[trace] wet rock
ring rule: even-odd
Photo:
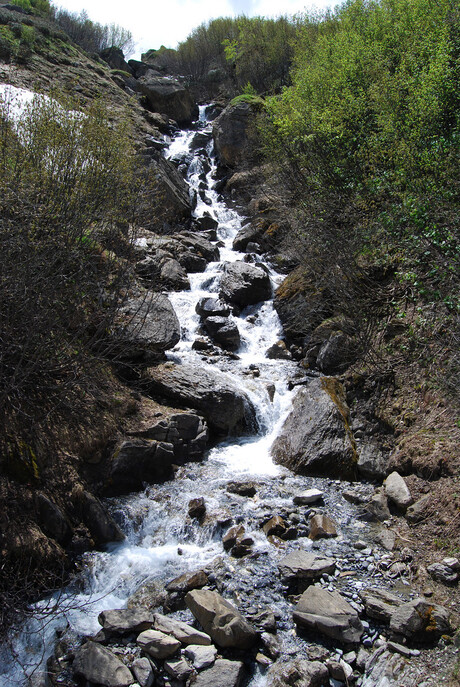
[[[205,213],[204,215],[194,220],[196,227],[199,231],[210,232],[215,231],[218,226],[218,222],[208,214]],[[215,240],[214,238],[210,240]]]
[[[196,629],[184,622],[176,620],[164,615],[155,612],[154,617],[154,628],[166,634],[171,635],[183,644],[190,645],[188,644],[207,646],[211,644],[211,638],[206,634]]]
[[[145,582],[128,598],[127,607],[131,609],[144,609],[148,610],[161,607],[165,603],[167,596],[163,583],[155,577]]]
[[[235,321],[227,317],[215,316],[210,316],[205,319],[203,325],[212,340],[222,348],[231,351],[235,351],[240,347],[241,341],[238,327]]]
[[[116,332],[116,343],[122,357],[130,359],[138,359],[149,353],[159,356],[176,345],[180,339],[180,325],[176,314],[167,296],[157,293],[149,293],[144,297],[130,300],[123,311],[123,316],[126,320],[126,324]]]
[[[132,670],[138,683],[139,683],[140,687],[152,687],[154,680],[154,673],[150,661],[146,658],[138,658],[133,661],[132,666]]]
[[[237,261],[232,263],[226,263],[220,283],[220,294],[222,298],[241,307],[257,303],[269,299],[271,295],[271,286],[270,279],[267,273],[263,270],[250,264],[241,261]]]
[[[273,516],[270,520],[263,525],[263,531],[267,537],[271,535],[281,536],[285,533],[287,529],[286,524],[283,519],[279,516]]]
[[[393,612],[405,602],[396,595],[386,590],[377,588],[369,588],[358,593],[364,604],[367,616],[385,623],[389,623]]]
[[[337,537],[337,531],[334,522],[328,516],[317,514],[310,519],[310,527],[309,538],[314,541],[317,539],[322,538]]]
[[[106,491],[111,494],[122,494],[142,489],[144,483],[157,483],[172,479],[174,474],[173,467],[175,463],[174,447],[171,443],[142,439],[126,440],[117,448],[111,459],[108,470],[109,474],[106,484]]]
[[[320,554],[316,554],[301,550],[291,552],[278,563],[278,567],[282,578],[287,580],[298,579],[310,579],[312,580],[320,578],[323,574],[333,574],[335,570],[335,561]]]
[[[190,518],[201,520],[205,516],[206,512],[206,505],[203,497],[200,497],[190,500],[188,507],[188,513]]]
[[[430,494],[426,494],[419,499],[413,504],[408,507],[406,513],[406,517],[409,523],[417,523],[421,521],[427,516],[427,512],[429,508],[432,503],[432,498]]]
[[[75,676],[83,678],[93,683],[107,687],[127,687],[134,683],[134,678],[130,670],[110,651],[99,644],[90,641],[85,644],[77,651],[73,665],[73,672]]]
[[[182,643],[173,637],[167,635],[160,631],[154,630],[146,630],[139,635],[136,640],[139,647],[148,655],[155,659],[163,659],[171,657],[180,647]]]
[[[203,236],[194,232],[183,232],[174,235],[174,238],[180,242],[184,246],[192,251],[199,256],[204,258],[208,262],[217,262],[220,258],[219,248],[214,244]]]
[[[292,661],[280,663],[275,665],[269,670],[267,682],[267,687],[329,687],[329,672],[325,665],[317,661],[309,661],[297,659]]]
[[[345,644],[353,644],[358,643],[363,633],[363,626],[355,609],[337,592],[330,592],[315,586],[310,586],[302,595],[293,613],[294,621],[299,625],[313,631],[317,631],[329,637]]]
[[[267,350],[265,355],[269,359],[292,360],[292,355],[286,346],[285,342],[280,340],[274,344]]]
[[[73,497],[74,504],[82,520],[90,532],[97,546],[101,546],[109,542],[124,540],[125,536],[108,512],[99,499],[89,492],[77,488],[74,490]]]
[[[245,251],[249,243],[258,243],[264,231],[263,226],[258,225],[250,223],[239,230],[233,242],[233,250],[242,252]]]
[[[222,540],[223,544],[225,550],[229,551],[231,555],[240,558],[249,554],[254,543],[253,539],[246,535],[245,529],[243,525],[239,525],[231,528],[227,531]]]
[[[216,592],[204,590],[193,590],[186,595],[186,604],[203,628],[219,646],[247,649],[253,645],[257,636],[255,629],[248,623],[244,619],[236,608]]]
[[[149,369],[145,381],[150,393],[157,397],[163,396],[170,401],[194,408],[204,415],[210,427],[220,433],[243,431],[256,426],[254,407],[247,397],[230,377],[215,370],[211,372],[205,368],[190,364],[183,364],[165,363]]]
[[[135,609],[106,610],[101,612],[98,617],[98,622],[106,632],[120,635],[134,633],[139,633],[152,627],[153,623],[153,617],[150,612],[138,608]]]
[[[180,124],[189,124],[197,116],[197,107],[189,90],[184,87],[179,81],[171,77],[166,77],[158,76],[154,70],[150,69],[144,75],[140,76],[137,82],[140,90],[144,95],[148,104],[148,108],[153,112],[158,112],[166,115]]]
[[[323,499],[324,493],[320,490],[312,488],[314,489],[309,489],[293,497],[293,503],[297,505],[310,505],[318,502]]]
[[[226,317],[230,314],[230,310],[229,306],[219,299],[215,298],[203,298],[197,303],[196,307],[196,311],[202,318],[206,318],[216,316]]]
[[[413,499],[407,486],[405,481],[401,475],[395,471],[388,476],[384,482],[385,493],[389,501],[395,505],[401,511],[405,512],[409,506],[413,503]]]
[[[349,411],[345,401],[343,387],[338,381],[332,378],[312,379],[306,388],[300,388],[293,402],[293,408],[271,449],[275,462],[282,464],[296,473],[314,475],[324,475],[335,478],[352,479],[356,473],[356,454],[348,423]]]
[[[377,520],[381,522],[388,520],[391,516],[388,506],[387,498],[383,489],[384,488],[378,488],[365,507],[370,517]]]
[[[275,660],[280,656],[282,648],[280,643],[276,636],[267,631],[266,631],[261,634],[261,640],[265,650],[272,659]]]
[[[229,482],[226,487],[227,491],[231,493],[237,494],[241,496],[249,497],[253,497],[257,492],[257,488],[253,482]]]
[[[217,654],[217,649],[213,646],[189,645],[184,649],[184,654],[192,663],[196,670],[201,670],[214,664]]]
[[[239,687],[242,683],[244,675],[244,663],[237,661],[232,661],[225,659],[220,659],[215,661],[213,666],[200,672],[193,684],[196,687]]]
[[[458,573],[448,566],[441,563],[434,563],[427,567],[427,571],[433,579],[444,584],[449,585],[456,584],[454,583],[458,582],[459,577]]]
[[[190,281],[185,270],[176,259],[170,259],[164,261],[161,267],[159,276],[161,283],[166,290],[177,291],[190,290]]]
[[[166,225],[175,226],[191,219],[192,206],[190,198],[188,186],[179,172],[170,161],[158,156],[147,170],[147,175],[154,175],[155,181],[155,187],[151,194],[150,199],[155,208],[155,212],[151,212],[150,208],[142,213],[142,224],[146,229],[163,232]],[[146,198],[146,205],[150,198]]]
[[[167,661],[165,661],[164,666],[165,671],[172,677],[177,680],[183,683],[194,673],[194,669],[190,665],[183,657],[179,659],[174,659]]]
[[[420,598],[403,604],[396,609],[393,613],[390,620],[390,629],[397,634],[403,635],[407,638],[414,641],[431,642],[444,634],[449,634],[451,630],[449,612],[441,606],[430,603],[424,599]]]

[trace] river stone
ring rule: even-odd
[[[273,666],[269,671],[267,681],[267,687],[329,687],[329,672],[325,665],[317,661],[309,661],[300,659],[296,659],[287,663],[281,662]]]
[[[137,638],[137,644],[143,651],[155,659],[161,659],[168,658],[171,656],[180,648],[181,644],[177,639],[157,630],[150,630],[143,631]]]
[[[92,494],[84,490],[75,490],[74,499],[74,503],[82,520],[90,532],[97,545],[100,546],[109,542],[124,540],[125,536],[99,499]]]
[[[256,426],[256,416],[254,407],[246,395],[241,391],[236,383],[227,375],[216,370],[210,371],[206,368],[191,364],[176,364],[169,362],[148,369],[146,376],[146,383],[149,391],[154,397],[163,396],[170,401],[194,408],[204,415],[210,427],[219,433],[243,431]]]
[[[163,583],[155,577],[144,582],[127,600],[127,607],[131,609],[152,609],[161,607],[165,603],[167,596]]]
[[[154,674],[151,663],[148,659],[144,657],[135,659],[132,664],[132,669],[137,681],[141,687],[152,687],[154,680]]]
[[[179,234],[175,234],[174,238],[178,240],[181,244],[192,250],[197,254],[203,257],[208,262],[214,262],[219,261],[220,257],[219,248],[200,234],[193,232],[182,232]]]
[[[193,683],[193,687],[238,687],[242,682],[244,675],[244,664],[239,661],[232,661],[225,659],[217,659],[213,666],[202,671],[198,675],[196,679]]]
[[[190,290],[190,282],[184,269],[176,259],[169,259],[164,261],[161,267],[159,276],[161,283],[166,290],[177,291]]]
[[[220,596],[217,592],[205,590],[193,590],[186,595],[185,600],[187,606],[203,628],[220,647],[231,647],[243,649],[249,649],[255,642],[257,634],[254,628],[246,621],[235,607]]]
[[[248,244],[251,243],[258,243],[264,231],[264,227],[257,224],[250,223],[240,229],[237,234],[232,244],[233,250],[243,252],[245,251]]]
[[[116,341],[120,350],[120,355],[124,358],[134,359],[143,356],[147,353],[159,355],[175,346],[180,341],[180,325],[176,314],[167,296],[159,293],[147,293],[144,297],[130,300],[123,310],[123,317],[126,323],[116,334]]]
[[[289,580],[294,578],[301,579],[315,579],[319,578],[324,574],[333,574],[335,570],[335,561],[320,554],[311,553],[303,550],[298,550],[290,553],[277,564],[282,578]]]
[[[139,89],[144,95],[148,103],[148,109],[154,112],[158,112],[166,115],[180,124],[190,124],[197,114],[197,106],[189,90],[182,85],[178,80],[169,76],[165,77],[159,76],[154,70],[150,69],[144,75],[139,77],[137,81]]]
[[[185,593],[194,589],[201,588],[208,584],[209,580],[207,574],[202,570],[194,572],[186,572],[170,581],[166,586],[167,591]]]
[[[293,613],[294,621],[299,625],[307,628],[312,631],[318,631],[329,637],[345,644],[353,644],[358,643],[363,632],[363,627],[356,611],[338,592],[330,592],[315,586],[310,586],[302,595]]]
[[[405,512],[409,506],[413,503],[413,499],[405,481],[401,475],[395,471],[388,476],[384,482],[385,493],[388,499],[401,511]]]
[[[73,664],[73,672],[75,676],[84,678],[90,682],[107,687],[127,687],[135,682],[134,678],[130,670],[110,651],[99,644],[90,641],[85,644],[77,651]]]
[[[201,299],[198,302],[195,309],[197,313],[203,318],[206,318],[214,316],[218,316],[227,317],[230,313],[230,307],[219,299],[206,297]]]
[[[107,491],[112,494],[123,494],[142,489],[144,483],[157,483],[172,479],[174,475],[173,467],[176,463],[173,444],[143,439],[126,440],[116,449],[110,461],[106,486]]]
[[[311,381],[306,388],[300,388],[294,399],[292,409],[272,447],[272,454],[276,463],[280,463],[297,474],[322,475],[334,478],[354,479],[356,475],[356,453],[353,440],[349,428],[349,409],[345,402],[343,386],[335,378],[318,378]]]
[[[384,589],[372,588],[360,591],[359,594],[365,606],[367,616],[385,623],[389,623],[393,612],[404,603],[398,596]]]
[[[211,638],[206,634],[194,628],[185,622],[179,621],[158,613],[154,613],[154,627],[161,632],[171,635],[183,644],[189,645],[190,644],[207,646],[211,644]]]
[[[265,356],[269,359],[292,360],[292,355],[289,350],[288,350],[284,341],[281,340],[276,342],[266,351]]]
[[[270,633],[276,633],[276,620],[275,616],[273,612],[270,608],[266,608],[261,611],[255,615],[251,617],[251,621],[257,628],[259,630]]]
[[[287,528],[285,522],[281,516],[273,516],[268,522],[263,525],[263,531],[268,538],[271,535],[277,536],[281,536],[286,533]]]
[[[215,316],[210,316],[205,319],[203,324],[205,329],[213,341],[225,350],[235,351],[240,347],[241,341],[238,327],[235,321],[227,317]]]
[[[118,610],[106,610],[101,612],[98,617],[99,624],[109,633],[121,634],[138,633],[151,628],[153,623],[153,618],[152,614],[145,610],[139,609],[130,609],[126,608]]]
[[[317,539],[322,538],[337,537],[337,531],[334,522],[327,515],[317,514],[310,519],[309,527],[310,526],[309,538],[314,541]]]
[[[422,598],[419,598],[403,604],[393,612],[390,621],[390,629],[395,633],[400,634],[413,641],[430,642],[444,634],[449,634],[451,631],[449,612],[443,607],[429,602]]]
[[[203,497],[196,497],[198,498],[191,499],[188,504],[188,513],[189,517],[193,519],[202,520],[206,513],[206,506],[205,501]]]
[[[173,446],[175,462],[179,465],[200,458],[207,447],[208,435],[207,423],[196,412],[182,412],[163,417],[141,429],[131,432],[130,435],[137,438],[155,440],[168,443]]]
[[[318,489],[312,488],[300,493],[293,498],[293,503],[297,505],[310,505],[317,502],[322,500],[324,495],[322,491]]]
[[[201,670],[214,664],[217,654],[217,649],[213,646],[189,645],[184,650],[184,654],[193,664],[196,670]]]
[[[183,658],[178,659],[174,659],[167,661],[165,661],[164,666],[165,671],[172,677],[177,680],[183,683],[194,673],[194,668]]]
[[[368,503],[366,505],[367,512],[371,518],[383,522],[390,519],[391,515],[388,506],[387,498],[383,488],[375,489],[375,492]]]
[[[259,267],[240,261],[225,264],[223,273],[220,283],[220,294],[222,298],[241,307],[267,300],[271,297],[271,286],[270,279],[267,273]]]
[[[257,492],[256,485],[252,482],[229,482],[226,487],[227,491],[231,493],[237,494],[241,496],[249,497],[253,497]]]

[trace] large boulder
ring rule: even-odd
[[[340,382],[333,378],[312,379],[307,387],[299,390],[293,402],[293,407],[272,447],[272,454],[276,462],[286,466],[295,473],[311,475],[322,475],[334,478],[354,479],[356,475],[357,456],[354,441],[349,424],[349,410],[345,400],[343,388]]]
[[[75,509],[88,529],[96,545],[100,547],[109,542],[118,541],[122,541],[125,536],[99,499],[92,494],[76,486],[72,495]]]
[[[172,444],[154,440],[140,439],[126,440],[116,449],[110,461],[106,483],[106,491],[110,494],[123,494],[142,489],[145,483],[158,483],[174,478],[173,466],[176,462]]]
[[[255,426],[256,420],[254,407],[248,398],[228,376],[215,370],[211,371],[191,364],[176,364],[168,362],[149,369],[146,374],[145,385],[149,392],[156,397],[161,396],[170,401],[186,407],[193,408],[203,414],[211,428],[219,433],[244,431]]]
[[[215,316],[211,316],[203,320],[203,325],[212,340],[222,348],[231,351],[236,351],[239,347],[241,342],[238,327],[235,321],[229,317]]]
[[[154,628],[166,634],[171,635],[183,644],[188,645],[196,645],[209,646],[211,643],[211,639],[209,635],[202,632],[183,622],[155,612],[154,617]]]
[[[294,620],[297,624],[314,632],[319,632],[329,637],[345,644],[355,644],[359,642],[364,629],[356,611],[338,592],[330,592],[317,586],[310,586],[302,595],[293,613]]]
[[[361,591],[359,593],[365,607],[367,616],[375,619],[381,622],[389,623],[393,612],[403,604],[403,600],[396,595],[386,590],[378,588],[370,588]]]
[[[73,664],[73,672],[75,676],[83,678],[89,682],[108,687],[128,687],[135,681],[131,672],[117,656],[107,649],[99,644],[90,641],[85,644],[77,651]]]
[[[100,57],[114,70],[121,70],[130,74],[134,73],[131,67],[126,61],[123,52],[120,48],[113,46],[103,50],[99,53]]]
[[[194,687],[238,687],[242,682],[244,675],[244,664],[239,661],[232,661],[225,659],[220,659],[215,662],[213,666],[199,673],[196,679],[193,683]]]
[[[156,159],[146,163],[144,193],[137,209],[140,218],[140,222],[144,228],[154,231],[165,232],[170,232],[172,227],[191,220],[192,205],[187,184],[173,163],[159,155]]]
[[[335,570],[335,560],[326,557],[318,553],[313,553],[302,550],[297,550],[292,552],[285,557],[277,564],[282,578],[287,580],[298,579],[304,579],[313,580],[319,578],[324,574],[332,574]]]
[[[395,507],[401,511],[405,512],[409,506],[413,504],[413,499],[404,478],[397,472],[393,471],[386,479],[384,482],[384,487],[385,493],[389,501],[395,505]]]
[[[141,358],[148,353],[160,356],[165,351],[174,347],[180,341],[180,324],[173,307],[167,297],[163,294],[149,292],[143,297],[133,299],[127,303],[123,311],[124,325],[116,334],[116,344],[123,358],[134,359]]]
[[[243,102],[233,105],[229,105],[217,118],[214,122],[213,127],[213,134],[216,150],[222,163],[229,167],[234,168],[247,160],[251,142],[251,126],[254,121],[254,108],[248,103]]]
[[[244,619],[236,608],[216,592],[207,590],[193,590],[186,595],[185,600],[187,606],[204,629],[211,637],[216,644],[223,648],[231,647],[242,649],[248,649],[252,647],[257,637],[256,630]]]
[[[166,115],[180,124],[187,124],[197,117],[198,109],[190,91],[186,88],[175,78],[158,76],[153,70],[149,70],[137,80],[140,90],[145,96],[148,106],[153,112],[158,112]]]
[[[441,635],[450,633],[451,629],[449,612],[443,607],[439,605],[431,603],[423,598],[418,598],[411,601],[400,605],[392,614],[390,621],[390,629],[394,632],[402,635],[410,640],[430,643],[434,640],[438,639]]]
[[[269,299],[271,296],[271,285],[269,276],[263,269],[241,261],[237,261],[232,263],[225,263],[224,270],[220,283],[220,294],[222,298],[241,307],[253,304]]]
[[[148,611],[141,609],[128,609],[124,609],[106,610],[101,612],[98,617],[99,624],[103,627],[106,632],[121,635],[133,633],[139,633],[152,627],[153,621],[153,615]]]
[[[167,443],[173,446],[175,464],[183,464],[190,461],[196,461],[200,459],[207,447],[208,437],[208,431],[206,422],[202,417],[194,412],[181,412],[157,419],[153,424],[147,424],[142,428],[130,433],[133,437]]]

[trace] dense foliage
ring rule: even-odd
[[[134,156],[126,124],[110,126],[103,107],[97,102],[84,114],[75,111],[71,102],[37,96],[23,111],[19,118],[9,97],[0,100],[0,241],[2,256],[0,271],[0,431],[3,459],[29,479],[38,469],[33,459],[35,441],[44,433],[50,441],[56,410],[60,416],[75,414],[80,400],[92,389],[95,359],[104,357],[107,334],[116,317],[126,283],[126,267],[115,255],[126,249],[125,231],[132,207]]]
[[[458,214],[459,188],[460,10],[455,0],[350,0],[330,14],[307,16],[298,28],[291,88],[266,103],[268,115],[263,126],[268,157],[281,160],[285,178],[301,211],[297,227],[304,246],[305,267],[316,272],[322,281],[329,279],[337,263],[347,284],[356,285],[347,296],[358,300],[363,275],[373,272],[379,277],[373,286],[367,279],[365,290],[370,297],[362,316],[369,318],[377,303],[383,282],[382,275],[393,276],[392,290],[386,304],[402,317],[401,301],[418,303],[423,324],[427,303],[439,322],[450,322],[452,332],[458,307]]]

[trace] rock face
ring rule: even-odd
[[[165,363],[149,369],[145,387],[155,396],[162,396],[171,401],[198,410],[204,415],[212,429],[219,433],[242,431],[255,426],[255,410],[248,398],[237,387],[228,376],[213,370],[212,374],[206,369],[187,364],[175,365],[171,363]]]
[[[296,623],[313,631],[318,631],[331,638],[347,644],[353,644],[358,643],[363,632],[363,627],[356,611],[338,592],[330,592],[315,586],[310,586],[302,595],[294,611],[293,616]]]
[[[250,146],[250,134],[249,130],[254,114],[252,107],[247,103],[240,103],[236,105],[229,105],[217,118],[214,122],[213,127],[213,134],[216,150],[222,163],[227,166],[232,168],[236,167],[246,159],[249,146]]]
[[[312,580],[321,577],[324,573],[331,574],[335,571],[335,561],[322,555],[301,550],[297,550],[290,553],[277,564],[283,579],[290,580],[294,578],[301,579],[308,579]]]
[[[333,378],[313,379],[307,387],[299,390],[293,402],[293,408],[271,449],[275,462],[282,464],[296,473],[311,475],[323,475],[335,478],[354,479],[356,472],[356,453],[348,422],[349,411],[345,402],[342,385]]]
[[[150,293],[146,297],[132,300],[128,303],[123,314],[127,321],[126,325],[117,335],[122,356],[131,359],[141,358],[148,353],[159,355],[175,346],[180,341],[180,325],[176,314],[167,296],[157,293]]]
[[[189,90],[184,87],[178,80],[169,77],[167,78],[159,76],[152,70],[150,70],[138,79],[138,84],[141,91],[145,96],[149,107],[153,112],[158,112],[166,115],[180,124],[189,124],[198,114],[197,107]]]
[[[269,299],[271,295],[271,284],[268,274],[263,270],[250,264],[239,261],[225,264],[224,271],[220,284],[220,294],[222,298],[241,307],[253,304]]]
[[[185,600],[188,607],[204,629],[220,647],[232,647],[242,649],[249,649],[254,643],[257,636],[255,629],[248,623],[244,619],[236,608],[216,592],[205,590],[193,590],[186,595]]]
[[[87,642],[77,652],[73,665],[73,672],[78,677],[82,677],[92,683],[103,685],[106,687],[127,687],[134,683],[134,678],[131,672],[112,652],[98,644],[91,642]]]

